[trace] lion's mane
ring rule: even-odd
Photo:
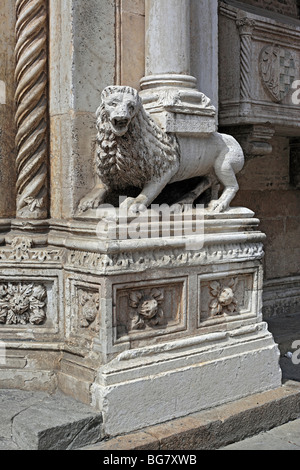
[[[116,136],[111,129],[108,117],[105,108],[104,102],[102,102],[96,113],[98,134],[97,137],[97,159],[96,163],[98,174],[102,182],[108,187],[112,189],[124,189],[129,186],[133,186],[141,188],[149,181],[159,177],[179,160],[180,155],[178,142],[175,136],[166,133],[158,127],[151,117],[145,112],[139,96],[135,90],[129,87],[118,87],[117,93],[129,93],[134,96],[138,108],[136,114],[132,119],[125,136]],[[116,93],[116,86],[110,89],[106,89],[106,93]]]

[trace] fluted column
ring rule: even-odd
[[[15,78],[16,90],[15,94],[16,110],[15,118],[17,127],[16,143],[17,151],[16,165],[17,177],[16,187],[17,191],[17,218],[44,219],[48,214],[48,118],[48,69],[47,58],[48,54],[47,45],[48,32],[47,17],[47,0],[16,0],[16,42],[15,53],[16,63]]]

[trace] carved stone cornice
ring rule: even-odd
[[[48,99],[47,95],[48,81],[48,57],[47,43],[48,39],[47,12],[48,4],[47,0],[16,0],[16,44],[15,51],[16,63],[15,76],[16,90],[15,94],[16,110],[15,118],[17,127],[16,143],[17,151],[16,165],[17,175],[17,217],[21,218],[42,219],[47,217],[47,173],[48,141],[47,137],[48,129]]]

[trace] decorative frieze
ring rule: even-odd
[[[47,294],[45,286],[41,284],[15,283],[2,283],[0,285],[0,324],[11,325],[15,325],[19,324],[24,325],[28,324],[37,325],[43,324],[46,320],[46,300]]]
[[[11,245],[3,247],[0,251],[0,261],[12,263],[17,261],[18,262],[35,262],[43,263],[50,262],[61,263],[63,256],[63,250],[57,249],[52,249],[48,247],[38,248],[34,248],[33,239],[28,237],[20,236],[15,238],[11,241]]]
[[[84,271],[113,270],[131,269],[136,270],[160,266],[165,266],[205,265],[215,262],[219,263],[239,260],[244,259],[261,259],[264,255],[264,248],[262,243],[246,243],[242,244],[220,244],[209,246],[204,249],[197,251],[165,248],[160,250],[123,252],[116,254],[105,254],[71,250],[67,257],[67,265],[73,269],[77,268]]]

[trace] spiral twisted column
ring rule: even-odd
[[[249,18],[245,17],[237,20],[237,25],[239,29],[241,41],[240,64],[241,69],[240,74],[240,92],[241,106],[242,114],[246,114],[249,110],[250,106],[251,94],[251,80],[252,58],[252,36],[253,30],[255,26],[255,21]]]
[[[17,217],[41,219],[47,217],[48,169],[48,99],[47,42],[48,38],[47,11],[47,0],[16,0],[16,45],[15,49],[16,65],[15,76],[16,90],[15,94],[16,108],[16,113],[15,117],[17,129],[16,139],[17,155],[16,161],[17,179],[16,185],[17,193]]]

